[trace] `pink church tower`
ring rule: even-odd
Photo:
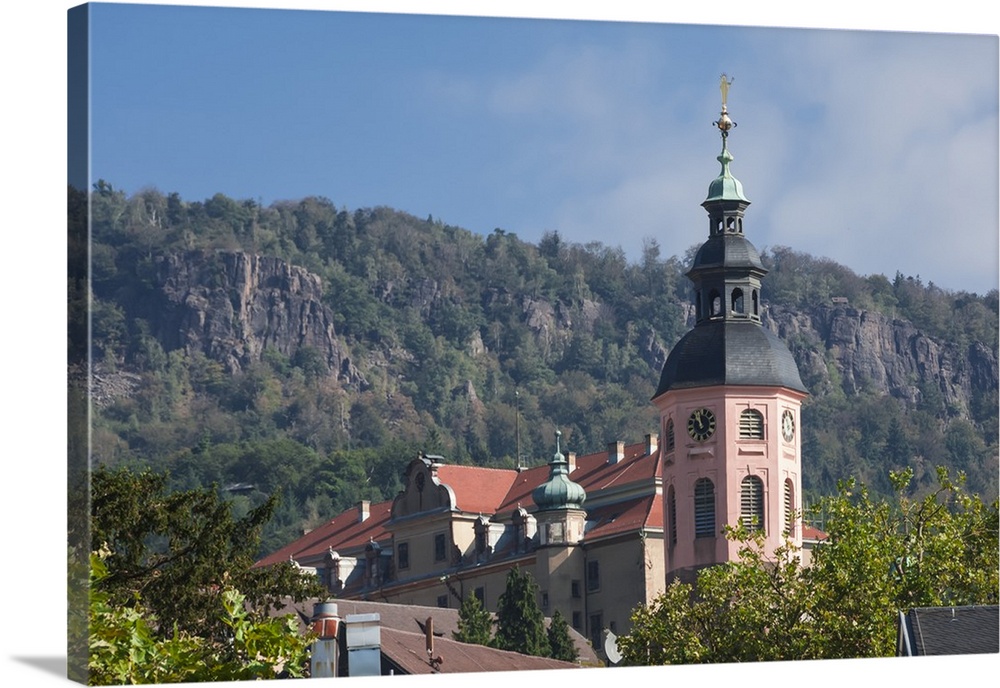
[[[761,323],[763,266],[758,251],[744,235],[744,213],[750,203],[729,167],[734,158],[727,149],[728,134],[736,125],[728,116],[726,99],[729,83],[722,75],[722,113],[716,124],[722,135],[721,173],[710,185],[707,199],[702,204],[709,216],[709,236],[696,255],[687,276],[694,284],[696,324],[674,347],[667,358],[653,402],[660,414],[665,526],[665,562],[668,581],[677,578],[691,582],[699,568],[736,559],[739,545],[728,541],[722,531],[726,524],[763,530],[769,550],[784,544],[786,535],[801,548],[801,462],[800,405],[807,394],[793,358],[785,344]]]

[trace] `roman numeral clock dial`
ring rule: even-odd
[[[716,420],[714,414],[708,409],[703,408],[693,411],[688,421],[687,427],[689,436],[696,441],[702,442],[707,440],[713,435],[716,427]]]

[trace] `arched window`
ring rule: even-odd
[[[714,486],[711,480],[707,478],[700,478],[694,484],[695,538],[714,537],[716,533],[715,500]]]
[[[676,545],[677,539],[676,508],[675,492],[672,484],[668,489],[667,499],[669,526],[669,544],[671,547]]]
[[[752,299],[753,315],[758,316],[759,314],[759,299],[757,290],[752,290]]]
[[[740,416],[740,431],[739,435],[741,439],[764,439],[764,420],[762,414],[758,411],[754,409],[745,409]]]
[[[791,478],[786,478],[784,485],[784,501],[785,531],[788,536],[794,536],[795,514],[794,486]]]
[[[710,295],[711,311],[710,315],[713,316],[720,315],[722,311],[722,299],[717,290],[711,290]]]
[[[667,420],[665,431],[665,447],[667,451],[673,451],[675,448],[675,439],[674,422],[672,418]]]
[[[740,520],[742,525],[749,530],[764,530],[764,513],[763,484],[760,478],[756,476],[747,476],[741,482],[741,515]]]
[[[742,289],[738,288],[734,288],[731,294],[731,308],[732,312],[742,314],[744,313],[744,297]]]
[[[700,319],[703,317],[702,300],[702,293],[699,289],[696,293],[696,319]]]

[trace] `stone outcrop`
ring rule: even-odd
[[[322,287],[320,278],[304,269],[275,258],[236,252],[191,251],[159,257],[157,279],[158,307],[151,319],[156,335],[166,350],[181,349],[200,352],[235,372],[260,359],[266,349],[271,348],[290,359],[306,347],[315,351],[330,369],[348,384],[363,386],[364,380],[351,361],[347,348],[336,336],[331,309],[322,303]]]
[[[920,403],[928,389],[937,389],[947,405],[966,413],[974,394],[998,388],[998,363],[996,353],[979,341],[964,346],[931,338],[906,321],[890,318],[878,312],[839,306],[819,306],[807,312],[796,312],[774,307],[764,310],[764,324],[785,340],[795,356],[804,379],[815,395],[839,383],[847,394],[865,391],[888,394],[912,406]],[[831,379],[830,362],[840,379]]]

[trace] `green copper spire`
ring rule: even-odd
[[[572,481],[568,475],[568,462],[560,450],[559,442],[561,435],[561,431],[556,431],[556,451],[550,464],[550,475],[548,480],[537,487],[532,494],[533,499],[539,510],[580,509],[586,498],[585,490],[578,484]]]
[[[726,74],[721,75],[720,89],[722,93],[722,108],[719,120],[713,123],[721,132],[723,148],[717,159],[722,166],[720,176],[711,182],[705,203],[720,201],[741,201],[749,205],[750,201],[744,195],[741,182],[731,174],[729,167],[734,158],[727,148],[727,142],[729,131],[737,126],[730,118],[727,111],[727,100],[728,90],[733,80],[727,80]]]

